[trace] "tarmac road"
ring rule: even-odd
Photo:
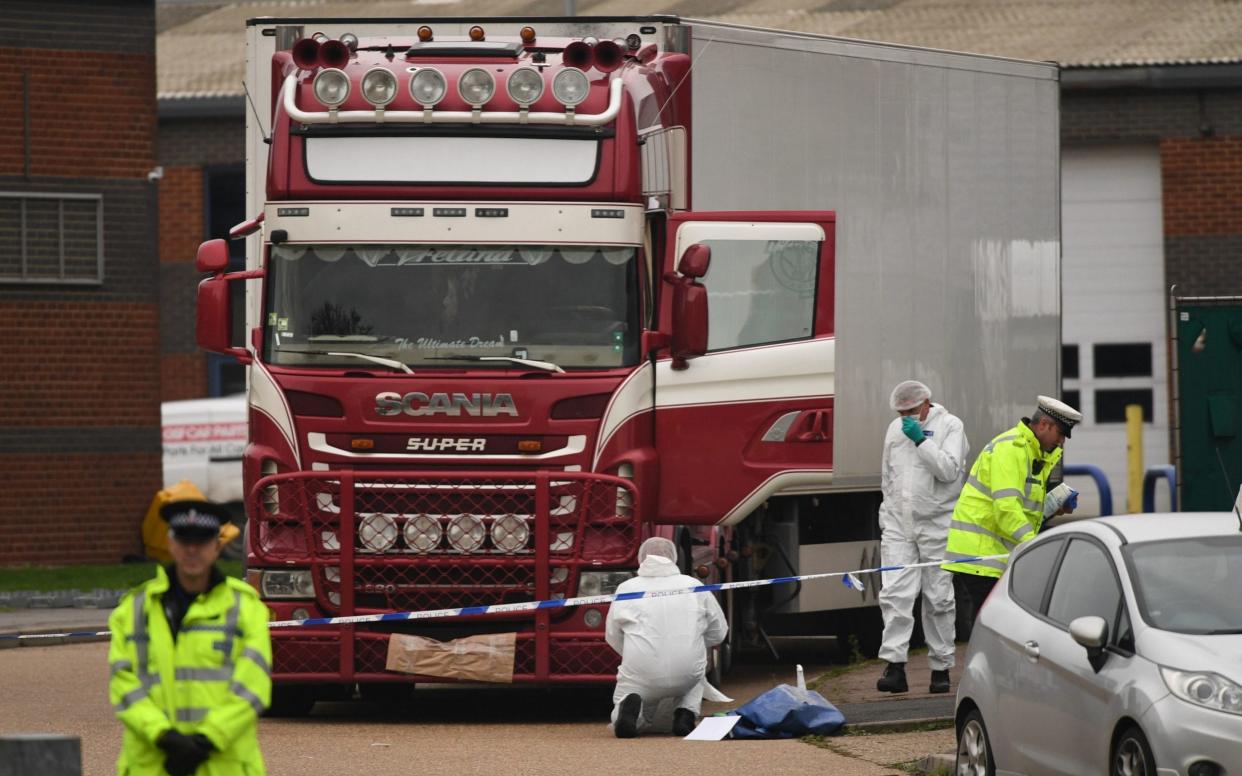
[[[261,744],[271,776],[424,774],[428,776],[476,774],[610,774],[667,776],[680,773],[831,774],[838,776],[898,776],[902,772],[875,762],[898,762],[881,753],[862,759],[794,740],[703,743],[653,735],[630,741],[616,740],[606,726],[610,704],[609,690],[548,690],[419,687],[409,708],[359,703],[318,704],[312,717],[299,720],[263,719],[260,725]],[[106,701],[106,643],[87,643],[0,650],[0,732],[75,734],[82,739],[84,775],[112,774],[120,743],[120,729]],[[753,668],[726,683],[725,692],[742,701],[780,681],[792,682],[789,669]],[[705,704],[704,712],[720,711],[733,704]]]

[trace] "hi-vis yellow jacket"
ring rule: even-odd
[[[194,600],[186,613],[175,643],[161,602],[170,585],[166,571],[159,567],[155,578],[127,593],[110,617],[110,700],[125,729],[118,767],[119,776],[164,776],[165,753],[154,742],[171,727],[185,734],[202,733],[217,749],[196,772],[196,776],[263,776],[265,770],[257,739],[257,717],[270,702],[271,684],[270,674],[271,654],[267,609],[253,588],[238,579],[228,578]]]
[[[1004,559],[966,561],[971,558],[1008,553],[1019,544],[1034,537],[1043,523],[1043,507],[1049,476],[1064,452],[1059,447],[1045,454],[1031,429],[1023,421],[990,441],[975,461],[956,504],[950,524],[943,568],[949,571],[999,578],[1008,564]]]

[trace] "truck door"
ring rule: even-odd
[[[686,524],[737,523],[770,496],[820,492],[831,482],[834,379],[834,216],[832,212],[684,212],[671,217],[664,254],[660,309],[661,330],[672,331],[675,286],[701,283],[707,295],[707,352],[684,361],[665,356],[656,362],[656,443],[660,464],[659,521]],[[711,249],[707,270],[697,280],[678,274],[679,258],[695,244]]]

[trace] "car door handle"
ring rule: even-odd
[[[801,414],[795,422],[790,441],[799,442],[817,442],[832,441],[832,409],[807,411]]]
[[[1032,659],[1038,659],[1040,655],[1040,652],[1038,643],[1033,641],[1026,641],[1023,646],[1025,654]]]

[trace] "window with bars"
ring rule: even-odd
[[[82,194],[19,192],[0,192],[0,284],[18,283],[101,284],[104,273],[102,196],[95,194]]]

